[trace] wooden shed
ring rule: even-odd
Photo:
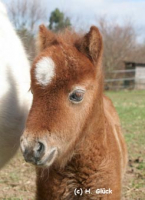
[[[125,60],[124,64],[125,62],[125,67],[126,71],[130,72],[126,75],[130,77],[129,79],[124,82],[124,83],[127,87],[133,85],[131,86],[135,89],[145,89],[145,63],[130,62],[126,62]]]

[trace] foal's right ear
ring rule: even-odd
[[[102,37],[100,33],[98,28],[94,26],[93,25],[90,29],[90,31],[79,40],[76,44],[77,49],[87,56],[90,60],[94,62],[94,64],[96,64],[102,56],[103,46]]]
[[[58,43],[57,39],[54,33],[47,29],[45,25],[41,25],[39,26],[39,30],[38,37],[36,43],[38,51],[38,52],[42,51],[46,48],[50,46]]]

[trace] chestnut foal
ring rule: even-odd
[[[25,131],[21,139],[21,147],[25,160],[36,165],[37,177],[37,190],[36,199],[39,200],[82,200],[117,200],[121,199],[121,188],[123,175],[125,171],[127,156],[126,147],[123,136],[121,132],[119,118],[112,103],[103,93],[103,84],[102,55],[103,49],[102,38],[97,28],[93,25],[87,34],[82,37],[75,34],[67,33],[56,35],[46,29],[45,25],[40,25],[38,43],[40,51],[33,64],[31,71],[31,88],[33,95],[33,103],[28,117]]]

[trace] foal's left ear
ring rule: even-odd
[[[46,48],[54,44],[57,44],[58,42],[55,34],[49,30],[43,25],[43,24],[39,26],[39,30],[38,37],[36,43],[38,52],[41,51],[42,51]]]
[[[94,26],[93,25],[90,29],[90,30],[76,45],[77,49],[87,56],[90,60],[94,62],[95,65],[98,62],[99,58],[103,57],[102,56],[103,46],[102,37],[100,33],[98,28]]]

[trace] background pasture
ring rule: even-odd
[[[145,91],[132,91],[120,91],[116,92],[110,91],[105,94],[111,98],[117,110],[121,120],[122,128],[124,133],[128,148],[128,156],[129,160],[127,170],[124,181],[123,188],[123,196],[122,200],[144,200],[145,198],[145,137]],[[35,192],[35,171],[34,167],[26,163],[23,158],[19,151],[17,155],[0,173],[0,200],[33,200]]]
[[[145,63],[145,25],[144,20],[145,16],[144,8],[145,4],[145,0],[132,0],[128,1],[122,0],[94,1],[82,0],[76,1],[72,0],[68,1],[64,0],[59,1],[43,0],[2,0],[7,6],[9,16],[11,21],[14,25],[17,32],[21,38],[26,48],[30,61],[32,61],[35,55],[35,39],[39,24],[43,23],[53,31],[57,32],[58,28],[60,29],[67,27],[74,29],[81,32],[87,32],[92,24],[97,25],[102,33],[104,42],[104,57],[103,62],[106,79],[118,78],[117,74],[111,72],[115,70],[124,70],[124,61],[138,62]],[[129,160],[124,182],[123,187],[123,196],[122,200],[145,200],[145,91],[135,91],[137,90],[127,91],[124,90],[115,92],[109,91],[105,94],[111,98],[118,112],[127,144],[128,150],[128,156]],[[29,164],[27,164],[19,151],[17,155],[0,173],[0,200],[33,200],[35,192],[35,168]],[[54,19],[57,14],[59,16],[59,20]],[[116,87],[116,82],[112,84]]]

